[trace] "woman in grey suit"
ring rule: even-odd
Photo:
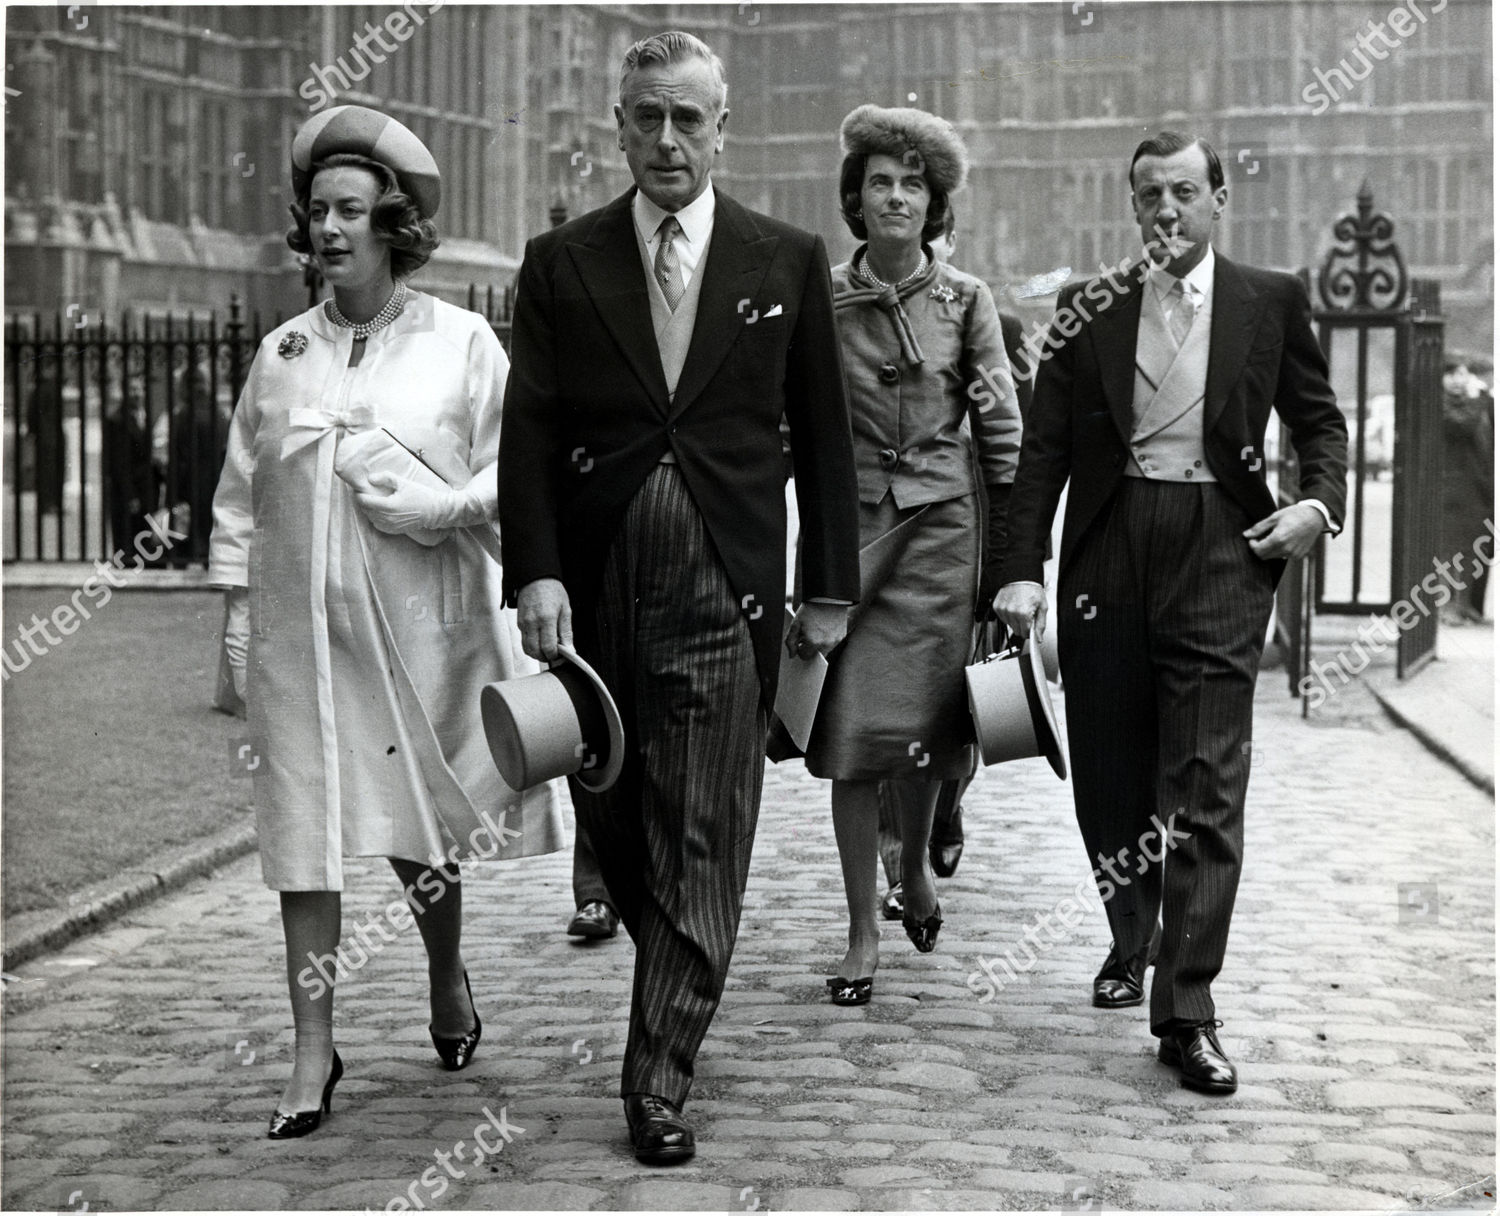
[[[901,818],[905,930],[920,952],[933,949],[942,920],[926,846],[939,784],[970,773],[972,729],[968,721],[962,671],[971,654],[981,559],[1003,543],[1004,513],[1020,450],[1021,419],[995,304],[985,283],[935,259],[928,242],[941,233],[950,196],[963,185],[966,149],[949,123],[922,110],[865,105],[844,119],[840,192],[844,219],[861,244],[850,261],[833,269],[836,314],[849,388],[861,521],[861,601],[850,621],[848,641],[833,657],[806,756],[810,773],[833,780],[833,816],[850,912],[849,948],[829,986],[834,1004],[868,1002],[878,958],[877,844],[878,794],[881,781],[910,783]],[[989,494],[989,520],[980,521],[976,465]]]

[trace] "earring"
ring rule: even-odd
[[[854,217],[858,219],[862,219],[863,217],[862,209],[857,209],[854,213]]]

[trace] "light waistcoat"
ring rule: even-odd
[[[632,225],[648,285],[648,296],[654,332],[670,403],[675,396],[676,388],[691,344],[708,254],[706,248],[685,288],[675,312],[670,306],[656,277],[654,266],[647,247],[636,226]],[[669,449],[661,458],[660,463],[676,463],[675,455]]]
[[[638,231],[632,225],[648,285],[648,295],[653,326],[670,401],[674,396],[692,339],[708,254],[706,249],[684,291],[675,311],[671,309],[658,282],[648,250]]]
[[[1202,436],[1212,310],[1211,296],[1198,310],[1181,348],[1176,350],[1163,308],[1154,298],[1142,300],[1136,350],[1136,370],[1133,403],[1133,426],[1130,445],[1132,459],[1124,474],[1145,479],[1185,482],[1216,482],[1207,460]]]

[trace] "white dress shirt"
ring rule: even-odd
[[[1210,244],[1203,259],[1181,280],[1185,291],[1192,297],[1195,306],[1194,325],[1199,324],[1198,318],[1207,311],[1210,324],[1213,298],[1213,278],[1215,262],[1215,252]],[[1170,330],[1171,312],[1174,302],[1171,295],[1172,290],[1179,279],[1160,266],[1153,265],[1148,275],[1154,298]]]
[[[647,249],[649,263],[654,263],[660,239],[658,229],[668,214],[675,214],[680,228],[672,243],[677,253],[684,289],[688,286],[708,246],[712,234],[715,210],[715,194],[711,180],[699,197],[675,213],[666,212],[649,199],[642,190],[637,189],[633,202],[633,217],[637,230]]]

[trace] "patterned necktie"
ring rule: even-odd
[[[676,217],[669,214],[661,223],[657,231],[659,239],[654,265],[656,279],[663,292],[670,309],[675,311],[684,293],[678,256],[674,246],[674,238],[681,229]]]
[[[1169,294],[1171,304],[1168,315],[1169,327],[1176,345],[1180,349],[1191,328],[1197,311],[1194,298],[1182,279],[1176,279]]]

